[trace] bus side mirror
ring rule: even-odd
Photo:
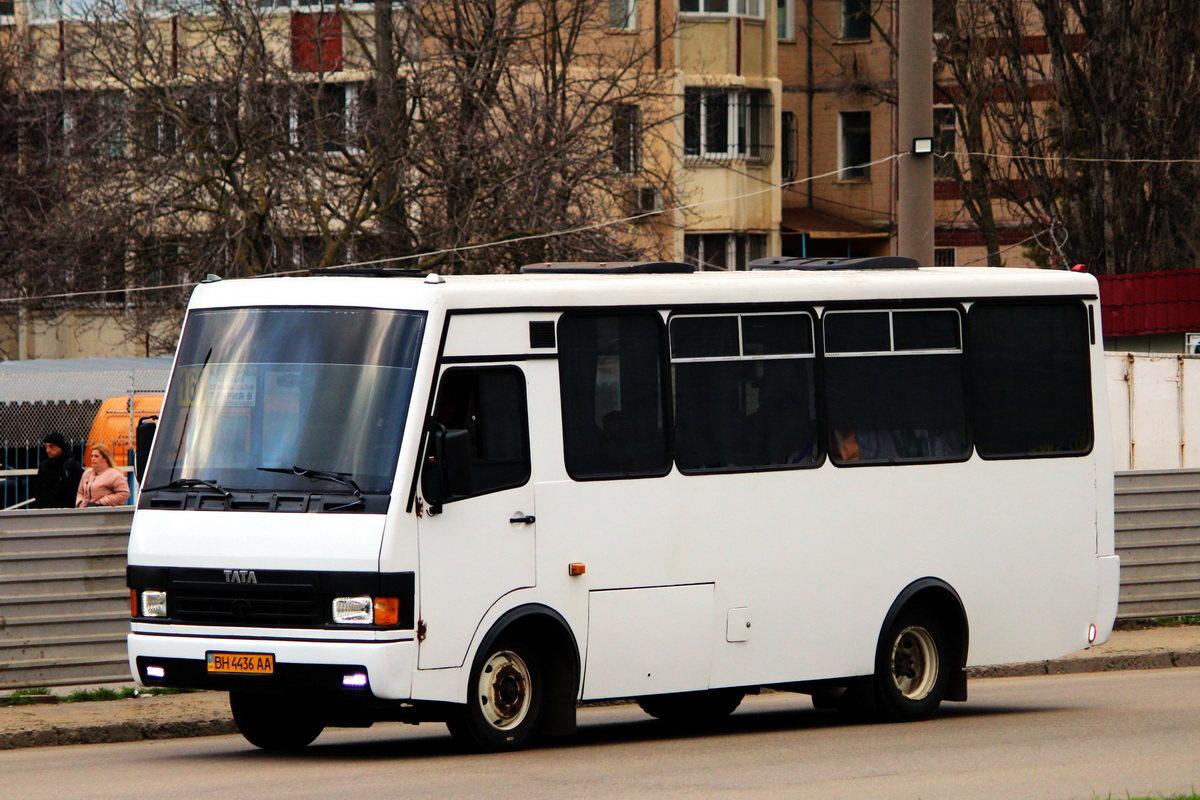
[[[425,466],[422,476],[422,493],[429,504],[431,513],[439,513],[444,502],[468,496],[472,493],[471,456],[470,434],[468,430],[439,427],[432,432]]]
[[[142,484],[148,458],[156,431],[158,416],[147,416],[139,419],[135,433],[135,472],[138,485]]]

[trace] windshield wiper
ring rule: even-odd
[[[350,488],[355,497],[354,501],[325,510],[334,511],[366,506],[366,501],[359,486],[347,473],[335,473],[303,468],[299,466],[288,467],[275,468],[257,467],[259,471],[294,475],[308,478],[312,480],[324,480],[336,483]]]
[[[168,484],[149,487],[142,487],[141,492],[186,488],[206,488],[210,490],[222,494],[227,501],[232,497],[231,492],[218,484],[217,482],[210,480],[191,478],[183,478],[170,481]]]

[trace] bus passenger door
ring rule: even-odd
[[[492,605],[506,593],[535,584],[535,524],[534,491],[531,474],[525,375],[518,366],[448,367],[442,372],[434,407],[434,427],[444,431],[443,442],[453,444],[436,453],[435,434],[428,434],[424,472],[438,469],[437,458],[459,456],[454,478],[446,484],[453,490],[437,513],[432,513],[428,497],[419,524],[419,616],[423,637],[419,646],[418,669],[431,669],[460,666],[480,620]],[[434,492],[429,481],[438,477],[422,475],[422,495]]]

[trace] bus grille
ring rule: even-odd
[[[170,616],[174,621],[189,624],[204,624],[234,626],[252,626],[294,628],[323,627],[321,595],[311,592],[253,591],[190,588],[172,592]]]

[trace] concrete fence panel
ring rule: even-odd
[[[128,681],[125,638],[129,628],[129,604],[124,573],[132,507],[106,509],[0,511],[0,689]],[[1200,614],[1200,469],[1116,473],[1116,512],[1117,550],[1123,560],[1118,618],[1128,619]]]

